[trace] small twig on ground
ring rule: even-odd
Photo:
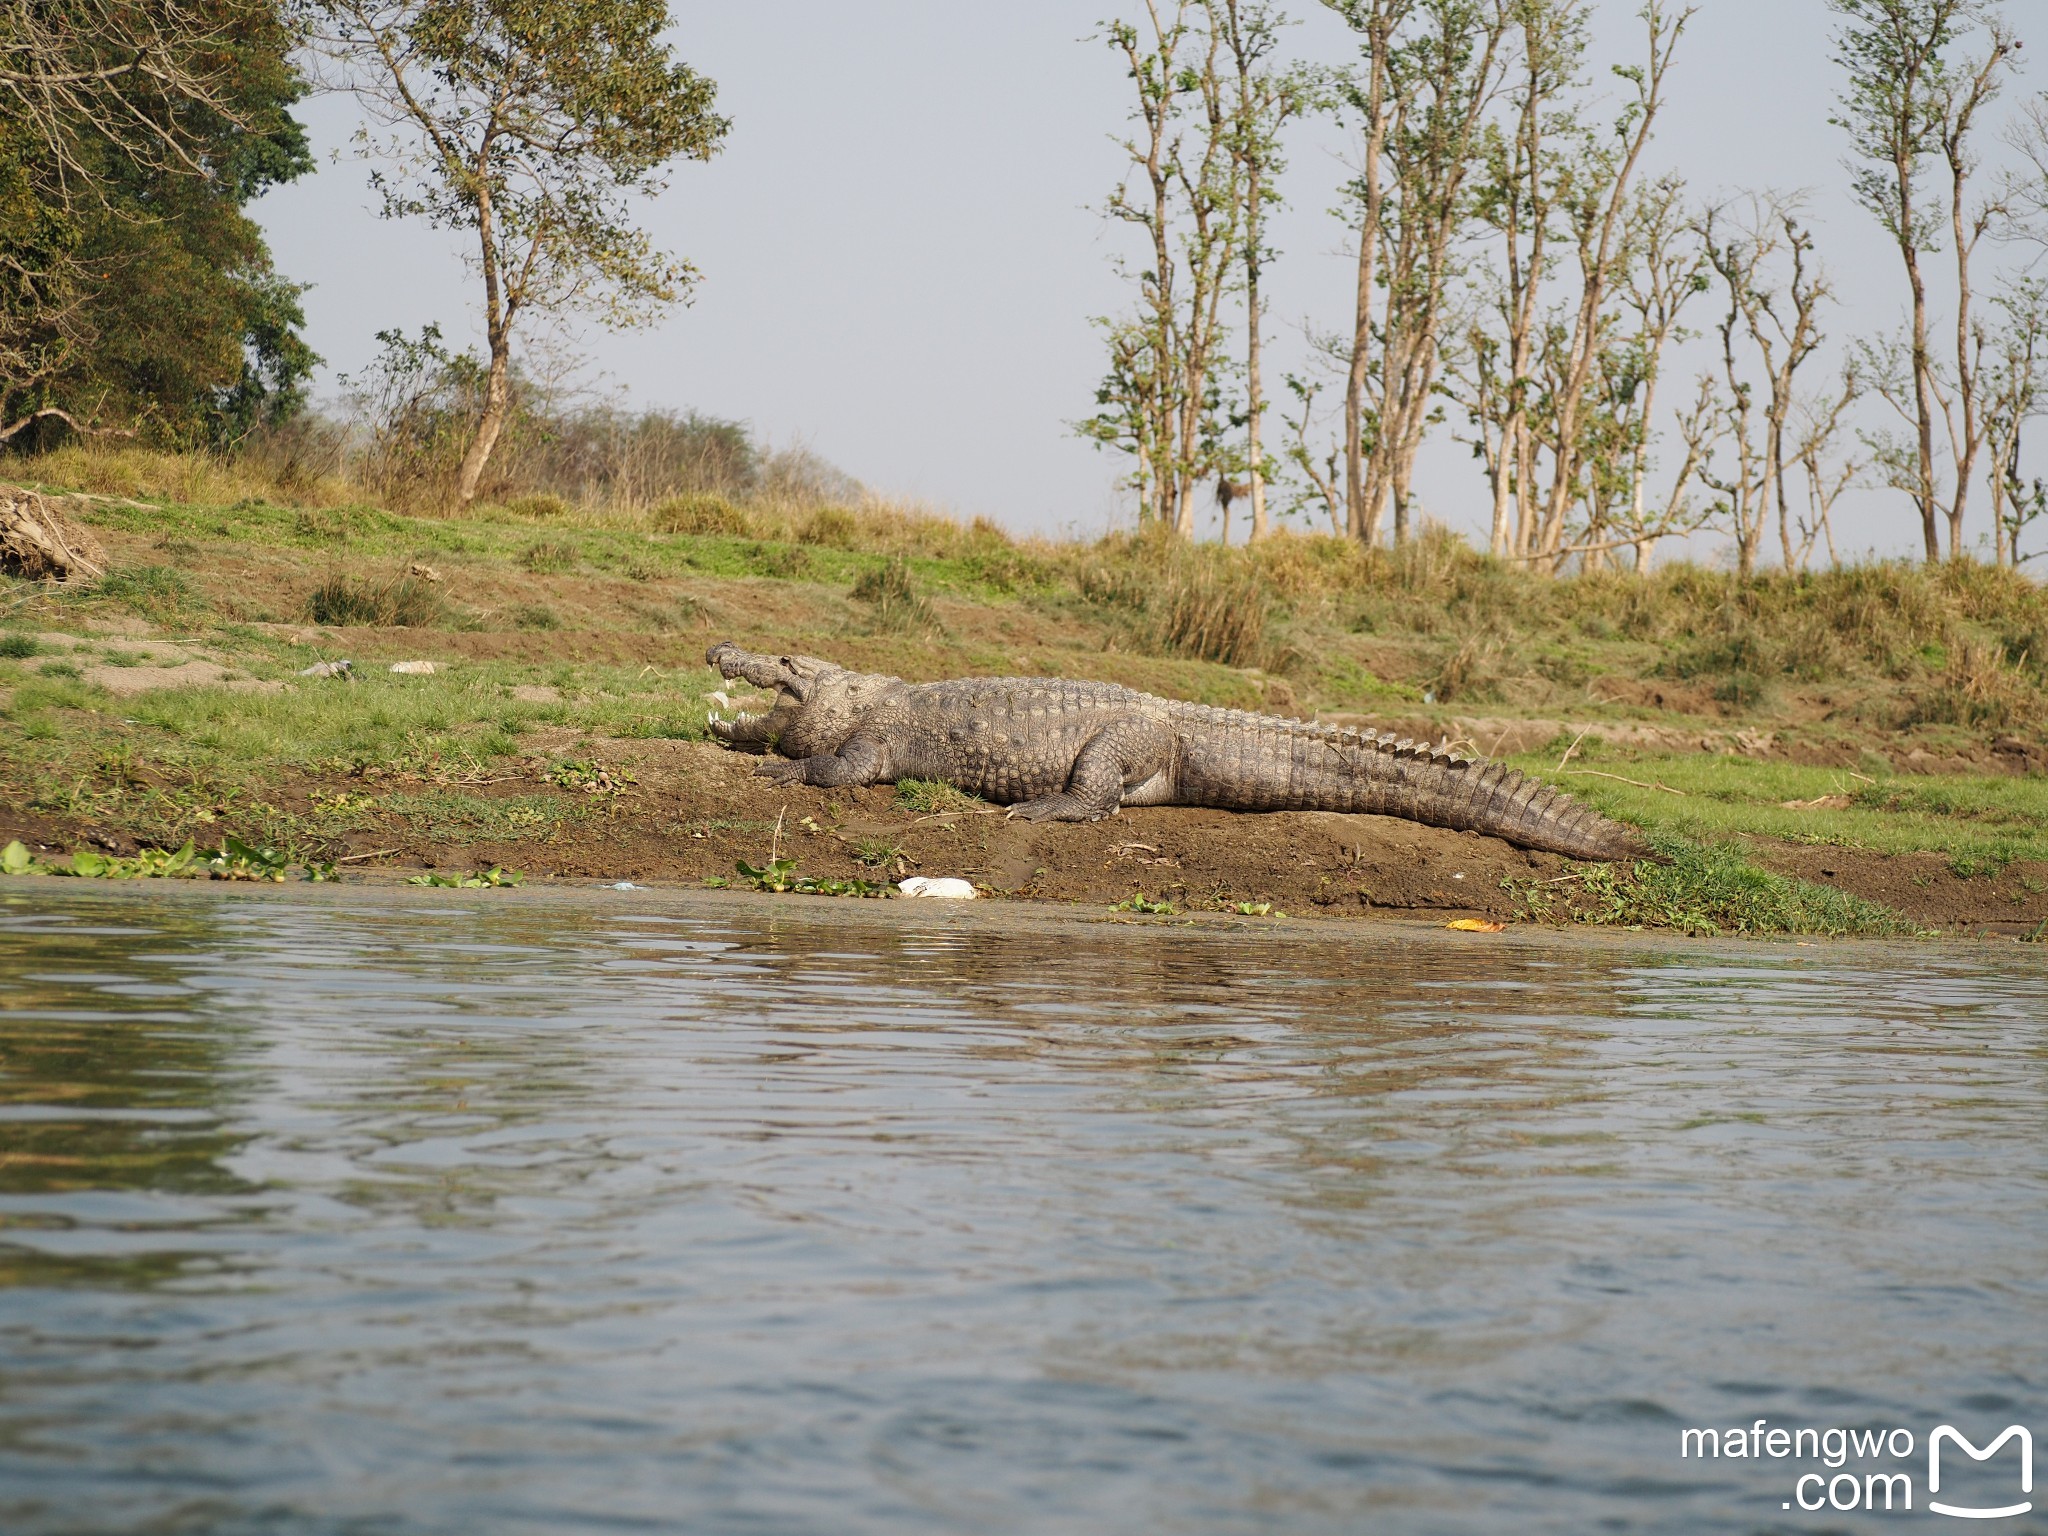
[[[344,864],[364,861],[397,853],[399,850],[395,848],[386,848],[369,852],[342,857],[331,861],[337,864]]]
[[[1581,730],[1568,747],[1558,763],[1555,771],[1562,771],[1576,752],[1580,744],[1591,730],[1590,726]]]
[[[1572,774],[1601,777],[1641,788],[1669,793],[1685,798],[1687,793],[1658,782],[1650,783],[1596,770],[1585,769],[1567,770],[1560,769],[1553,772],[1568,772]]]
[[[778,809],[778,816],[772,833],[770,863],[772,865],[779,860],[779,848],[786,809],[786,805]]]
[[[1845,770],[1850,778],[1854,779],[1867,784],[1875,784],[1877,781],[1872,777],[1857,772],[1852,770]]]

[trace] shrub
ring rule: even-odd
[[[547,493],[535,493],[516,497],[504,504],[506,511],[516,516],[536,520],[558,520],[568,515],[572,509],[563,497]]]
[[[749,565],[756,574],[776,579],[796,579],[809,573],[812,567],[811,557],[805,549],[776,544],[756,544],[749,553]]]
[[[117,569],[108,573],[92,590],[98,596],[121,604],[142,617],[163,622],[196,602],[196,596],[187,578],[174,568],[152,565]]]
[[[42,649],[38,641],[31,635],[18,632],[0,634],[0,658],[15,659],[26,659],[38,655]]]
[[[2041,719],[2044,705],[2042,695],[2023,672],[2009,662],[2003,646],[1964,639],[1948,649],[1945,666],[1934,686],[1913,705],[1908,723],[1938,723],[1996,729]]]
[[[1262,666],[1268,658],[1267,635],[1274,602],[1269,588],[1255,572],[1211,560],[1189,559],[1184,560],[1147,594],[1144,603],[1155,643],[1181,655],[1235,667]]]
[[[355,582],[344,576],[333,576],[314,589],[307,602],[307,610],[314,623],[337,627],[394,627],[423,628],[441,625],[447,617],[446,603],[430,585],[406,575],[382,585]]]
[[[748,537],[754,533],[752,521],[747,512],[722,496],[706,493],[673,497],[656,506],[650,514],[650,523],[659,533]]]
[[[527,570],[537,573],[557,573],[571,569],[576,563],[576,550],[571,546],[557,542],[543,542],[528,547],[521,556],[521,562]]]
[[[852,513],[844,508],[827,506],[814,511],[797,529],[796,538],[802,544],[850,550],[856,546],[860,530],[858,521]]]
[[[849,592],[852,597],[871,606],[877,628],[906,629],[929,627],[936,620],[927,600],[916,592],[910,578],[907,562],[899,557],[865,570],[857,579]]]

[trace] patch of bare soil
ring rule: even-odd
[[[277,692],[284,684],[239,676],[233,667],[203,650],[154,639],[123,640],[119,648],[121,662],[87,659],[95,648],[90,643],[60,632],[42,632],[32,636],[43,649],[52,653],[80,658],[80,677],[118,697],[130,697],[159,689],[218,685],[233,691]]]
[[[1961,872],[1946,856],[1937,854],[1888,854],[1752,840],[1752,857],[1765,868],[1824,886],[1846,890],[1882,904],[1927,927],[1990,937],[2028,938],[2041,931],[2048,918],[2048,863],[2016,862],[1994,872]]]

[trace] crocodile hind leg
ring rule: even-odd
[[[1032,821],[1096,821],[1117,813],[1126,787],[1144,783],[1171,766],[1175,736],[1167,723],[1138,714],[1110,720],[1085,743],[1077,755],[1063,792],[1010,805],[1007,815]]]

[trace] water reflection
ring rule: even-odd
[[[188,893],[148,899],[41,887],[0,914],[0,1529],[119,1530],[945,1530],[1766,1529],[1779,1517],[1775,1482],[1675,1461],[1675,1425],[1802,1414],[1822,1423],[2041,1410],[2043,973],[1995,951],[1567,946],[1377,933],[1309,939],[826,906]]]

